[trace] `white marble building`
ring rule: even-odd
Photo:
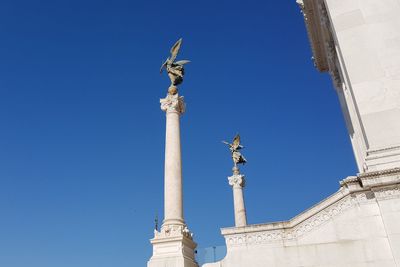
[[[346,266],[359,267],[364,266],[391,267],[400,266],[400,0],[297,0],[303,13],[317,69],[322,72],[329,72],[340,101],[360,174],[348,177],[340,182],[340,189],[334,194],[289,221],[225,228],[220,231],[226,240],[227,256],[219,262],[206,264],[203,267],[277,267]]]

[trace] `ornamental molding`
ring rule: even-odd
[[[322,27],[326,27],[328,28],[330,27],[330,23],[327,10],[326,11],[325,3],[324,5],[323,1],[319,1],[317,5],[318,5],[318,11],[320,15],[319,19]]]
[[[374,193],[377,199],[381,200],[385,200],[389,199],[398,198],[400,195],[400,186],[394,186],[393,188],[387,189],[388,188],[382,189],[374,190]]]
[[[341,87],[343,82],[339,72],[338,68],[334,67],[336,68],[331,71],[328,72],[330,73],[333,84],[336,89],[340,89],[343,87]]]
[[[375,171],[358,174],[358,177],[362,179],[371,178],[379,178],[379,177],[391,175],[392,176],[396,175],[400,175],[400,168],[391,168],[393,169],[388,169],[379,171]]]
[[[163,225],[160,230],[161,231],[154,230],[154,239],[170,238],[177,237],[181,237],[183,236],[190,239],[191,240],[193,240],[193,233],[191,232],[190,231],[186,225]]]
[[[161,110],[162,110],[168,113],[169,112],[178,112],[179,114],[183,114],[185,111],[186,106],[184,102],[184,98],[183,96],[179,96],[178,93],[174,93],[176,94],[168,94],[165,98],[161,99],[160,98]]]
[[[341,76],[338,58],[336,52],[336,48],[333,37],[334,35],[329,15],[329,13],[323,0],[297,0],[304,18],[308,36],[311,46],[313,56],[312,57],[315,67],[322,72],[328,72],[331,76],[334,87],[339,90],[342,90],[343,79]]]
[[[339,183],[341,187],[349,187],[351,185],[360,185],[360,181],[361,182],[359,177],[357,176],[350,176],[340,181]]]
[[[367,150],[367,156],[369,156],[373,154],[377,154],[387,152],[395,151],[400,150],[400,146],[390,146],[392,147],[387,147],[376,149],[371,149]]]
[[[325,46],[327,54],[327,57],[329,61],[331,64],[335,64],[336,59],[337,57],[335,45],[333,41],[331,40],[325,42]]]
[[[318,3],[322,0],[296,0],[301,10],[304,20],[306,27],[308,38],[309,39],[313,56],[311,58],[313,61],[314,65],[319,71],[324,72],[329,70],[324,49],[324,39],[322,21],[320,14],[320,8]]]

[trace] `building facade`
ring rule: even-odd
[[[259,267],[263,266],[280,267],[316,267],[370,266],[389,267],[400,266],[400,0],[298,0],[305,22],[316,68],[322,72],[329,72],[338,95],[347,126],[359,172],[340,181],[340,187],[337,192],[299,215],[288,221],[239,227],[225,228],[220,231],[226,240],[227,254],[222,261],[202,265],[206,267]]]

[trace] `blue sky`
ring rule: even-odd
[[[249,162],[241,169],[247,178],[245,197],[249,224],[289,219],[337,190],[338,181],[357,172],[350,143],[336,94],[328,74],[319,74],[312,64],[310,48],[302,16],[294,0],[272,1],[33,1],[13,0],[0,2],[0,248],[0,266],[15,267],[77,267],[144,266],[150,255],[155,213],[163,219],[163,171],[165,115],[159,108],[159,99],[165,96],[169,81],[165,74],[161,76],[158,71],[171,46],[180,37],[184,37],[180,59],[190,59],[180,93],[186,97],[187,111],[181,119],[185,218],[200,247],[224,245],[219,229],[233,225],[232,193],[227,181],[232,165],[229,152],[220,140],[232,138],[238,131],[246,148],[242,151]]]

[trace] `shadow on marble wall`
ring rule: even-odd
[[[196,251],[196,261],[198,262],[199,266],[201,266],[206,263],[210,263],[222,260],[225,257],[226,253],[226,246],[222,245],[223,246],[214,246],[201,248],[197,248]]]

